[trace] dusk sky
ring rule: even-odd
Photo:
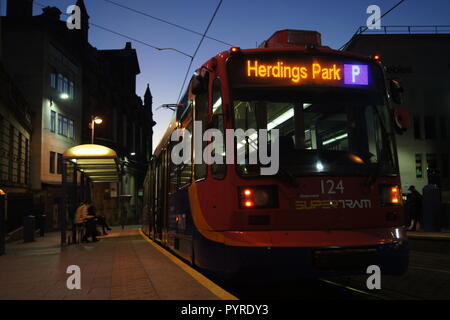
[[[399,0],[345,0],[341,1],[329,0],[304,1],[296,0],[259,1],[224,0],[207,35],[244,48],[251,48],[265,40],[277,30],[286,29],[299,29],[316,30],[322,33],[322,43],[333,48],[338,48],[348,40],[359,26],[365,25],[368,15],[365,11],[369,5],[375,4],[380,6],[383,14]],[[154,146],[159,142],[173,111],[161,109],[156,110],[161,104],[176,103],[190,59],[172,51],[157,51],[144,45],[133,42],[133,47],[137,49],[141,73],[137,79],[137,94],[143,96],[147,83],[149,83],[154,99],[153,107],[155,120],[159,124],[155,127]],[[86,5],[92,22],[158,47],[172,47],[192,55],[202,36],[187,32],[115,6],[104,0],[85,0]],[[113,0],[135,9],[203,33],[219,1],[215,0]],[[407,0],[382,20],[382,25],[450,25],[450,0]],[[91,44],[99,49],[112,49],[123,48],[128,40],[91,26],[89,38]],[[206,60],[220,52],[229,49],[229,46],[211,40],[205,39],[194,61],[190,74]],[[64,13],[70,4],[74,4],[77,0],[35,0],[35,3],[59,7]],[[2,5],[2,14],[5,14],[6,0],[0,0]],[[35,5],[35,14],[40,14],[42,7]]]

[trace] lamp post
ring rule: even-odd
[[[0,256],[4,254],[5,254],[5,244],[6,238],[5,240],[6,232],[6,219],[7,221],[6,212],[6,204],[5,206],[6,200],[6,194],[1,188],[0,190]]]
[[[91,121],[91,132],[92,130],[91,139],[93,145],[94,143],[95,126],[95,124],[101,125],[100,124],[104,121],[99,117],[95,116],[92,116]]]

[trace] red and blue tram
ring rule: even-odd
[[[283,278],[345,274],[365,274],[368,266],[377,264],[383,274],[403,274],[408,267],[408,243],[405,230],[395,138],[395,109],[391,100],[399,95],[399,87],[387,81],[379,56],[368,57],[335,50],[321,45],[319,33],[312,31],[285,30],[277,32],[259,48],[242,50],[234,47],[213,57],[197,70],[161,141],[155,151],[145,180],[144,232],[162,245],[199,268],[219,275],[262,274]],[[258,131],[219,144],[212,155],[225,159],[231,152],[236,160],[239,154],[245,161],[205,163],[201,153],[210,142],[205,131],[214,128],[227,137],[226,130],[279,129],[278,149],[271,155],[279,168],[275,174],[261,175],[261,168],[274,164],[251,163],[248,159],[262,147]],[[190,149],[190,160],[176,165],[172,158],[176,143],[170,138],[175,129],[181,129]]]

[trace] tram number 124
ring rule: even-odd
[[[342,194],[344,193],[344,188],[342,179],[341,181],[340,179],[337,183],[333,180],[321,180],[321,193],[324,194],[335,194],[339,192]]]

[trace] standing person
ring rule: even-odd
[[[127,221],[127,212],[125,206],[123,206],[123,209],[121,213],[120,221],[122,229],[123,230]]]
[[[411,229],[411,231],[416,231],[417,223],[418,225],[418,229],[420,229],[422,222],[422,196],[415,188],[415,186],[411,185],[408,190],[410,192],[407,196],[407,201],[410,207],[411,219],[412,221],[413,219],[413,225]]]
[[[97,221],[98,219],[96,215],[96,209],[94,205],[90,204],[87,209],[87,216],[86,229],[87,237],[91,237],[93,243],[99,241],[97,238]]]
[[[97,215],[98,221],[98,223],[102,228],[103,235],[108,235],[108,232],[107,234],[106,230],[110,231],[112,230],[109,226],[106,221],[106,219],[103,215],[99,215],[98,217]]]

